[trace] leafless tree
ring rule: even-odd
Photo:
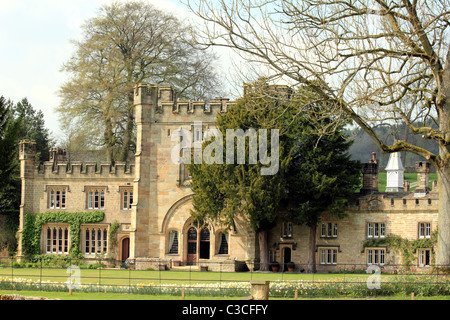
[[[197,42],[205,45],[232,48],[249,62],[265,65],[277,76],[296,84],[310,85],[324,100],[335,106],[330,112],[335,112],[337,119],[350,119],[366,131],[384,153],[399,152],[412,152],[428,160],[437,170],[440,192],[437,264],[450,264],[450,134],[450,61],[449,48],[450,4],[448,0],[281,0],[218,0],[187,0],[189,8],[205,22],[201,33],[197,33]],[[436,141],[439,145],[439,153],[435,154],[424,148],[399,139],[389,146],[373,130],[373,123],[393,123],[404,120],[410,133],[421,135],[423,139]],[[421,121],[412,121],[416,115]],[[436,125],[420,125],[431,122]]]

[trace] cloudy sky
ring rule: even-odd
[[[58,89],[65,79],[65,74],[60,72],[62,64],[68,60],[74,51],[69,40],[79,38],[81,34],[80,27],[84,20],[95,16],[99,7],[103,4],[111,2],[109,0],[0,0],[0,95],[17,102],[26,96],[34,108],[42,110],[45,116],[46,125],[52,132],[55,139],[61,134],[57,116],[54,111],[55,107],[59,105]],[[160,9],[168,10],[177,15],[185,15],[189,14],[179,0],[147,0]]]

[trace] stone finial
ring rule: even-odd
[[[36,142],[32,140],[21,140],[19,143],[19,159],[22,160],[34,160],[36,156]]]

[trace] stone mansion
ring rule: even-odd
[[[19,235],[23,232],[25,215],[52,212],[104,212],[104,219],[99,222],[81,224],[78,247],[85,258],[95,258],[102,254],[112,259],[134,261],[136,269],[144,269],[162,263],[167,268],[175,268],[179,265],[208,266],[210,270],[218,269],[232,271],[239,270],[246,265],[250,267],[259,258],[258,239],[244,221],[235,221],[235,227],[230,230],[211,221],[207,226],[198,225],[191,217],[192,194],[189,175],[184,165],[171,161],[171,153],[177,142],[171,140],[172,131],[182,128],[190,131],[193,142],[202,140],[202,131],[214,127],[216,116],[233,106],[234,102],[220,98],[207,102],[180,101],[176,97],[176,92],[169,87],[159,87],[155,85],[137,85],[134,98],[137,133],[135,163],[99,163],[67,161],[65,150],[56,147],[51,150],[50,161],[39,164],[35,164],[35,146],[33,141],[21,141],[19,146],[20,170],[22,189]],[[374,153],[368,163],[364,165],[362,188],[357,200],[349,205],[347,218],[339,219],[323,216],[317,230],[316,259],[318,270],[333,270],[341,264],[367,265],[374,264],[402,264],[402,256],[382,240],[390,234],[411,240],[430,238],[438,223],[438,193],[435,184],[429,189],[430,163],[416,162],[417,186],[413,192],[403,178],[404,169],[397,154],[392,154],[387,167],[387,192],[378,192],[378,162]],[[307,227],[280,221],[269,233],[270,260],[285,263],[293,261],[297,266],[308,263],[309,231]],[[43,224],[40,236],[40,254],[68,255],[72,244],[70,225],[64,222],[53,221]],[[433,264],[434,245],[416,249],[414,265],[424,267]],[[22,255],[25,244],[19,241],[18,257]],[[116,226],[114,241],[110,240],[112,224]],[[201,121],[202,128],[194,127],[194,122]]]

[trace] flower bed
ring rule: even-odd
[[[416,296],[427,296],[450,295],[450,280],[448,276],[416,275],[391,276],[388,281],[380,282],[380,289],[369,289],[366,282],[356,280],[344,281],[338,279],[315,281],[302,280],[296,281],[278,281],[270,283],[270,297],[294,297],[296,292],[299,297],[327,297],[350,296],[360,297],[367,296],[388,296],[396,294],[403,294],[408,295],[414,292]],[[206,296],[250,296],[250,282],[225,282],[181,284],[160,284],[149,281],[144,283],[127,286],[102,285],[96,284],[84,284],[72,285],[72,291],[116,293],[167,295],[181,295],[184,289],[185,295]],[[16,278],[12,281],[7,277],[2,277],[0,281],[0,289],[21,290],[69,291],[68,283],[44,281],[35,281],[28,279]]]

